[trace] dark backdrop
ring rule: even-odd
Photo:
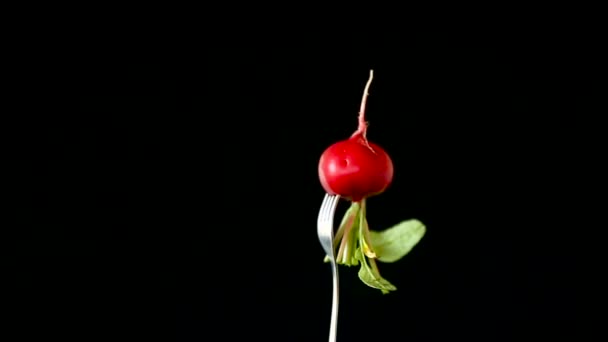
[[[569,235],[573,213],[564,202],[580,180],[575,165],[580,155],[567,137],[579,131],[575,118],[582,102],[568,81],[573,73],[543,49],[505,49],[414,46],[400,36],[386,44],[352,37],[271,38],[254,35],[236,40],[180,40],[171,36],[136,34],[106,40],[102,33],[51,43],[41,69],[42,85],[52,92],[45,104],[48,113],[35,133],[42,137],[26,174],[34,185],[21,193],[25,237],[18,242],[16,258],[24,264],[15,280],[24,294],[16,316],[25,324],[21,334],[38,333],[83,341],[124,337],[129,340],[202,341],[241,340],[243,336],[269,341],[324,341],[328,332],[331,297],[331,273],[317,240],[315,223],[323,192],[317,177],[317,159],[327,146],[350,135],[356,128],[360,98],[371,67],[376,72],[368,103],[369,139],[385,147],[395,162],[395,180],[387,192],[368,201],[371,229],[382,229],[407,218],[418,218],[427,225],[427,234],[408,256],[396,264],[381,265],[382,274],[399,288],[387,296],[360,283],[354,270],[342,268],[339,339],[346,341],[392,340],[427,341],[458,339],[473,341],[517,341],[529,336],[541,338],[579,333],[574,244]]]

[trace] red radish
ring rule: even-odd
[[[321,156],[318,167],[319,178],[324,189],[327,193],[338,195],[354,202],[359,202],[366,198],[382,193],[391,184],[393,177],[393,164],[391,158],[383,148],[376,144],[368,141],[366,136],[367,126],[365,119],[365,108],[369,87],[373,78],[373,71],[370,71],[370,77],[365,88],[359,114],[359,125],[357,130],[350,138],[337,142],[326,149]]]
[[[323,187],[327,193],[340,196],[350,201],[351,206],[344,216],[334,238],[334,248],[337,248],[336,259],[338,264],[350,266],[361,265],[359,277],[364,283],[385,293],[396,290],[396,287],[381,276],[375,260],[379,257],[371,243],[371,235],[366,216],[366,198],[383,193],[393,180],[393,164],[391,158],[383,148],[376,144],[367,140],[367,124],[365,120],[365,109],[369,87],[373,78],[373,70],[371,70],[369,79],[365,87],[359,114],[359,124],[357,129],[350,138],[337,142],[326,149],[322,154],[319,161],[318,170],[320,180]],[[393,239],[387,235],[379,235],[386,239]]]
[[[362,282],[385,293],[397,290],[395,286],[381,276],[376,261],[393,262],[406,255],[425,233],[425,226],[417,220],[404,221],[393,227],[380,232],[370,231],[366,216],[366,198],[383,193],[393,180],[393,164],[391,158],[383,148],[376,144],[368,141],[366,136],[367,126],[364,116],[369,87],[373,78],[373,70],[371,70],[369,79],[365,87],[360,109],[358,129],[351,137],[333,144],[323,152],[319,161],[318,171],[321,184],[327,193],[340,196],[350,201],[351,205],[345,214],[334,238],[334,249],[337,249],[336,262],[341,265],[352,266],[361,265],[358,275]]]

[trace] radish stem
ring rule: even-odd
[[[369,262],[374,276],[378,278],[381,278],[377,264],[375,259],[371,258],[368,258],[368,260]]]
[[[365,113],[367,98],[369,94],[369,88],[373,79],[373,70],[370,70],[370,75],[365,87],[364,90],[359,112],[358,123],[358,129],[353,135],[361,134],[364,139],[366,139],[367,126],[369,126],[365,120]]]
[[[337,261],[338,263],[342,263],[344,262],[345,254],[346,250],[348,246],[347,246],[350,234],[351,233],[353,224],[346,226],[344,230],[344,234],[341,240],[340,246],[337,255]]]
[[[354,213],[349,213],[348,216],[345,221],[339,228],[334,237],[334,249],[337,248],[338,244],[339,244],[340,240],[344,235],[346,228],[353,225],[355,217]]]

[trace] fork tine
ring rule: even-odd
[[[333,218],[335,210],[339,197],[339,196],[332,195],[326,194],[322,204],[318,219],[318,223],[331,221],[333,224]]]
[[[326,217],[328,209],[328,205],[330,198],[331,198],[329,194],[326,194],[322,202],[322,204],[319,213],[318,219],[318,223],[324,223],[324,222],[326,219]]]
[[[334,258],[334,252],[332,247],[333,245],[333,225],[334,215],[337,205],[338,201],[340,197],[338,196],[326,194],[322,203],[317,221],[319,238],[321,240],[321,244],[326,253],[332,258]]]

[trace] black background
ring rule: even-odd
[[[527,48],[476,48],[410,45],[407,34],[386,39],[354,35],[270,37],[262,34],[193,40],[142,30],[108,38],[102,31],[57,39],[40,48],[46,58],[31,57],[39,71],[40,87],[50,89],[43,101],[48,114],[35,125],[36,143],[23,174],[30,180],[19,198],[23,238],[18,240],[15,259],[23,263],[14,279],[19,289],[17,319],[23,323],[22,336],[39,334],[77,340],[113,339],[183,341],[236,340],[242,335],[267,341],[324,341],[328,332],[331,300],[331,273],[317,240],[315,223],[323,192],[317,177],[317,159],[327,146],[350,135],[356,128],[361,95],[371,67],[375,73],[368,102],[369,139],[383,146],[395,161],[395,181],[385,193],[369,200],[368,218],[373,229],[382,229],[407,218],[418,218],[427,225],[427,235],[402,262],[381,265],[382,274],[399,288],[387,296],[360,283],[354,270],[342,268],[339,340],[364,342],[374,338],[413,341],[432,341],[460,338],[472,341],[517,341],[525,337],[578,336],[580,315],[575,273],[578,247],[571,233],[574,212],[568,201],[583,181],[577,169],[585,155],[569,137],[583,134],[579,119],[585,104],[579,84],[570,82],[580,72],[550,50]]]

